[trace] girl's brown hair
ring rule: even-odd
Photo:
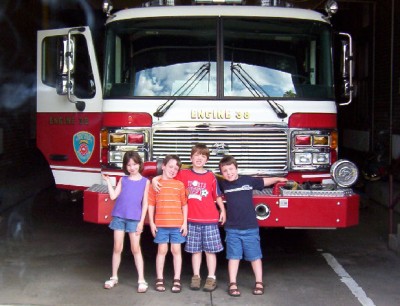
[[[130,159],[131,159],[137,164],[139,164],[139,172],[141,173],[143,170],[144,164],[142,159],[139,154],[135,151],[129,151],[125,153],[123,159],[123,170],[126,175],[129,175],[129,173],[127,169],[127,164],[128,164]]]

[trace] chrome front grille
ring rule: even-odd
[[[234,156],[238,162],[240,172],[244,174],[256,175],[259,174],[275,174],[287,171],[288,148],[288,138],[284,129],[231,129],[217,129],[219,128],[195,130],[195,128],[191,129],[167,129],[162,128],[153,130],[152,149],[152,159],[156,160],[170,154],[177,154],[182,160],[183,164],[190,164],[190,154],[192,146],[198,142],[205,143],[209,148],[211,153],[210,158],[206,165],[209,170],[218,171],[218,163],[221,158],[225,154]]]

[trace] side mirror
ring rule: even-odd
[[[58,75],[56,81],[56,91],[58,95],[67,95],[69,91],[73,96],[74,83],[74,79],[71,77],[69,81],[67,75]]]
[[[58,57],[58,74],[61,75],[66,75],[69,73],[73,73],[74,71],[75,57],[75,39],[69,35],[63,37],[59,44]]]
[[[56,88],[57,94],[62,95],[67,95],[69,102],[74,103],[79,111],[83,111],[85,108],[85,102],[81,101],[76,101],[74,97],[74,93],[75,83],[73,75],[75,71],[76,47],[75,49],[76,44],[75,37],[72,36],[72,32],[85,32],[84,26],[79,28],[73,28],[68,31],[68,35],[63,37],[59,47],[58,56],[58,74],[56,80]]]
[[[65,75],[58,75],[56,79],[56,91],[58,95],[67,95],[67,76]]]
[[[349,105],[352,101],[354,91],[353,82],[353,60],[352,43],[352,39],[350,35],[346,33],[339,33],[339,35],[342,39],[341,40],[340,68],[340,72],[341,88],[340,92],[342,97],[347,100],[338,105]]]

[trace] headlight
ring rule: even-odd
[[[347,160],[338,160],[333,164],[331,168],[330,173],[333,179],[336,183],[338,185],[341,187],[349,187],[353,185],[357,180],[358,176],[358,169],[355,164]]]
[[[295,164],[298,165],[311,165],[312,159],[312,153],[295,153]]]

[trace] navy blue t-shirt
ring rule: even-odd
[[[237,180],[231,182],[226,180],[220,181],[220,186],[225,198],[226,202],[227,217],[226,219],[225,228],[244,229],[257,228],[258,224],[252,199],[253,195],[253,189],[262,190],[264,187],[264,183],[263,178],[247,176],[239,176]]]

